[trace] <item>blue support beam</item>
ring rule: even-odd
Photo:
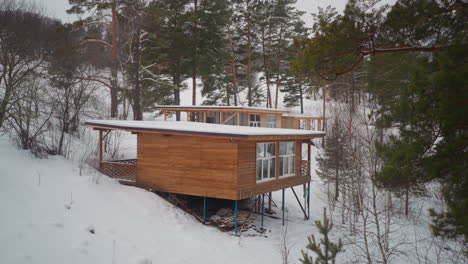
[[[235,226],[234,230],[237,235],[238,227],[238,200],[235,200],[234,203],[234,216]]]
[[[307,188],[307,207],[308,215],[308,219],[310,219],[310,183],[309,181]]]
[[[264,207],[264,194],[262,194],[261,210],[261,228],[263,231],[264,223],[264,210],[265,212]]]
[[[284,227],[285,221],[285,189],[282,189],[282,224]]]
[[[203,224],[206,224],[206,197],[203,197]]]

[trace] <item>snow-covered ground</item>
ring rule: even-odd
[[[1,210],[0,225],[0,263],[165,263],[281,263],[280,243],[284,230],[279,219],[265,218],[265,226],[268,230],[265,236],[234,236],[229,233],[224,233],[213,227],[205,226],[189,215],[152,193],[138,188],[121,185],[115,181],[88,168],[80,177],[77,164],[58,156],[51,157],[47,159],[35,159],[26,151],[17,150],[6,137],[0,137],[0,206]],[[311,220],[305,222],[292,193],[288,190],[286,200],[287,211],[288,241],[291,246],[291,260],[297,261],[310,233],[314,231]],[[317,191],[312,190],[311,198],[314,202],[310,212],[314,219],[321,216],[321,208]],[[279,201],[280,193],[275,193],[275,199]],[[296,188],[300,194],[302,188]]]
[[[315,158],[320,150],[313,146],[311,197],[311,220],[305,221],[301,210],[290,190],[286,191],[287,228],[281,225],[281,219],[265,218],[266,232],[262,235],[252,236],[244,234],[239,237],[229,233],[224,233],[213,227],[205,226],[188,214],[152,193],[135,187],[124,186],[88,167],[80,173],[80,162],[83,156],[91,151],[88,146],[96,146],[96,132],[88,128],[80,132],[80,139],[74,138],[70,140],[68,160],[61,156],[51,156],[46,159],[36,159],[28,151],[18,150],[6,136],[0,136],[0,264],[33,263],[59,264],[68,263],[123,263],[127,264],[172,263],[246,263],[282,263],[281,247],[284,235],[290,248],[289,263],[299,263],[301,252],[307,244],[307,236],[314,234],[316,238],[320,237],[313,222],[322,218],[323,207],[327,207],[327,196],[325,187],[315,173],[317,166]],[[434,201],[430,198],[412,199],[412,217],[408,220],[402,215],[397,216],[393,243],[401,243],[397,255],[391,259],[390,263],[465,263],[460,259],[451,259],[441,250],[449,244],[432,239],[429,230],[430,219],[427,214],[427,208],[433,207]],[[114,132],[112,148],[118,150],[118,158],[136,158],[136,135]],[[305,114],[321,116],[322,101],[305,100]],[[338,259],[337,263],[351,263],[358,252],[350,245],[345,245],[345,251]],[[190,87],[182,93],[182,105],[190,105],[191,91]],[[347,230],[338,227],[338,222],[332,237],[349,237]],[[275,192],[272,197],[280,205],[281,192]],[[155,120],[151,113],[145,113],[145,120]],[[302,197],[302,187],[298,186],[295,191]],[[335,221],[340,221],[339,212],[335,212]],[[90,115],[96,118],[102,118],[98,112]],[[256,216],[256,224],[260,226],[260,217]],[[299,112],[299,107],[295,107],[293,112]],[[198,95],[198,102],[203,101]],[[280,208],[273,209],[280,213]],[[423,257],[414,257],[418,254]]]

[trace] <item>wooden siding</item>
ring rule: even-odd
[[[264,181],[257,183],[256,178],[256,142],[239,142],[238,147],[238,199],[243,199],[257,195],[290,187],[310,182],[310,176],[308,177],[301,176],[300,164],[302,153],[302,144],[298,142],[296,143],[295,176],[289,176],[282,178],[278,178],[278,166],[276,168],[276,174],[277,178],[275,179]],[[275,149],[279,154],[279,148]],[[279,159],[277,158],[276,160],[278,165]]]
[[[227,139],[223,139],[202,137],[179,135],[170,135],[147,133],[138,133],[137,170],[136,184],[158,191],[226,199],[237,199],[237,144]]]

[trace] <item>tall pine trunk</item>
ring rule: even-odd
[[[282,40],[283,27],[281,24],[279,35],[278,46],[277,55],[276,53],[277,59],[277,68],[276,81],[276,85],[275,104],[275,108],[278,108],[278,97],[279,93],[280,75],[280,49],[282,48],[280,48]]]
[[[111,87],[110,91],[111,99],[111,118],[116,118],[118,114],[118,71],[117,48],[117,11],[116,0],[113,0],[112,3],[112,46],[111,59],[112,63],[111,68]]]
[[[252,106],[252,87],[251,68],[251,40],[250,29],[250,25],[248,25],[247,35],[248,43],[248,51],[247,49],[248,54],[247,61],[247,65],[248,91],[248,106]],[[247,22],[250,23],[250,22],[251,21]]]
[[[304,112],[303,96],[303,94],[302,81],[299,81],[299,88],[300,98],[300,102],[301,114],[305,113]]]
[[[134,49],[134,105],[134,120],[143,120],[142,108],[141,99],[141,87],[139,70],[140,68],[141,53],[140,36],[141,32],[140,25],[140,21],[137,21],[136,26],[136,31],[133,39],[134,41],[134,45],[132,45]]]
[[[263,56],[263,60],[265,75],[266,82],[267,88],[267,107],[272,107],[271,93],[270,90],[270,81],[268,68],[266,51],[265,46],[265,37],[264,28],[262,31],[262,46]]]
[[[230,30],[228,32],[229,42],[230,40],[231,54],[231,65],[232,83],[232,93],[234,96],[234,105],[237,106],[237,86],[236,73],[235,66],[234,51],[234,47],[232,38],[232,34]]]
[[[194,0],[194,13],[195,19],[193,31],[193,41],[194,45],[193,49],[194,55],[193,53],[192,74],[192,105],[196,105],[196,92],[197,88],[196,86],[197,70],[198,42],[197,30],[198,22],[197,12],[198,6],[198,0]]]

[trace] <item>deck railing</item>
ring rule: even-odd
[[[136,181],[136,165],[137,159],[129,159],[127,160],[104,161],[100,161],[100,169],[101,173],[108,175],[110,177],[125,181],[132,181],[132,182]]]
[[[301,160],[301,176],[306,177],[310,177],[310,162],[306,160]]]

